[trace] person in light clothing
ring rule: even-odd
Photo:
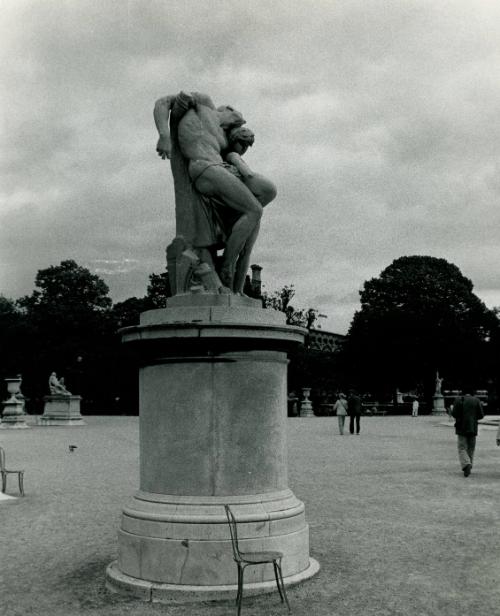
[[[334,410],[338,418],[338,423],[340,435],[344,435],[344,430],[345,418],[347,414],[347,401],[345,395],[341,392],[338,399],[334,405]]]
[[[414,398],[413,402],[412,403],[412,417],[417,417],[418,415],[419,403],[417,398]]]

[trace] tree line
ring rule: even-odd
[[[297,391],[306,386],[332,395],[337,391],[353,388],[381,399],[390,397],[396,389],[415,392],[421,397],[431,399],[436,371],[443,376],[446,390],[460,388],[466,384],[490,390],[493,399],[499,383],[500,333],[498,310],[489,310],[474,293],[472,282],[454,265],[443,259],[426,256],[407,256],[397,259],[376,277],[365,282],[360,292],[360,307],[355,313],[342,348],[328,353],[312,348],[306,335],[306,344],[292,354],[289,369],[289,389]],[[140,312],[164,306],[170,293],[168,273],[151,274],[145,295],[113,304],[105,281],[72,260],[65,261],[37,272],[33,294],[14,300],[0,295],[0,379],[21,374],[29,412],[41,412],[49,374],[53,371],[64,378],[69,391],[83,396],[83,413],[137,413],[137,370],[120,341],[118,329],[138,323]],[[292,303],[295,293],[294,285],[285,285],[281,289],[259,295],[264,307],[284,311],[287,323],[311,330],[317,322],[318,310],[295,308]],[[255,296],[255,290],[247,283],[246,294]]]

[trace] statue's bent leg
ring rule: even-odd
[[[250,265],[251,253],[260,229],[260,221],[256,226],[249,239],[248,239],[239,255],[236,265],[233,284],[234,292],[239,294],[243,293],[246,275]]]
[[[227,240],[220,277],[224,285],[234,290],[233,282],[235,273],[236,263],[247,242],[257,227],[262,215],[262,206],[257,199],[241,181],[221,166],[210,166],[196,182],[196,187],[199,192],[208,196],[216,196],[227,206],[242,214],[235,223]],[[251,244],[255,242],[256,237]]]
[[[263,206],[265,206],[271,202],[277,196],[277,189],[273,182],[261,174],[255,173],[250,177],[242,179],[244,183],[261,204]]]

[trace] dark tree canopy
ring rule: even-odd
[[[161,274],[152,273],[149,277],[149,282],[146,296],[140,298],[132,297],[113,305],[112,314],[117,327],[124,327],[139,324],[141,313],[148,310],[160,308],[165,308],[168,297],[172,296],[169,280],[168,271]]]
[[[109,290],[104,281],[84,267],[80,266],[73,260],[66,260],[61,262],[59,266],[52,266],[46,269],[38,271],[35,281],[36,289],[31,296],[20,299],[19,304],[28,311],[44,310],[55,315],[65,313],[79,313],[83,311],[96,313],[103,312],[111,307],[111,300],[108,296]]]
[[[30,337],[30,332],[24,316],[17,306],[15,301],[0,295],[0,352],[1,356],[0,367],[0,384],[3,388],[3,378],[10,377],[20,372],[23,362],[24,344]]]
[[[0,294],[0,319],[3,323],[6,320],[14,318],[17,312],[16,305],[14,301]]]
[[[103,372],[103,366],[113,365],[115,329],[110,310],[112,302],[108,295],[109,290],[103,279],[71,260],[65,260],[58,265],[39,270],[35,280],[36,288],[31,295],[17,301],[31,334],[25,343],[22,371],[28,394],[38,397],[47,393],[47,376],[53,371],[66,378],[67,386],[75,393],[82,393],[89,398],[88,389],[92,389],[90,384],[102,382],[103,389],[106,382],[95,375]],[[86,373],[85,381],[89,384],[87,390],[81,391],[76,383],[82,370]],[[96,393],[99,386],[92,386]]]
[[[427,256],[406,256],[397,259],[377,277],[366,282],[361,292],[361,309],[355,313],[348,335],[346,348],[352,371],[366,387],[374,388],[383,383],[393,387],[410,387],[433,379],[437,369],[444,376],[447,386],[458,386],[463,377],[478,378],[485,349],[485,343],[498,322],[495,316],[473,292],[472,282],[462,274],[458,268],[444,259]]]
[[[303,387],[312,387],[314,392],[325,391],[333,392],[339,386],[339,382],[344,380],[338,352],[326,352],[311,348],[309,342],[309,335],[306,335],[304,344],[293,350],[289,353],[288,390],[300,393]],[[286,324],[304,327],[310,332],[317,320],[318,312],[315,308],[302,309],[294,307],[291,303],[295,295],[294,285],[285,285],[280,289],[270,293],[264,291],[262,298],[264,307],[274,309],[286,313]]]
[[[162,308],[166,307],[167,298],[172,296],[168,271],[161,274],[152,273],[149,277],[149,283],[147,289],[147,299],[149,303],[149,308]]]

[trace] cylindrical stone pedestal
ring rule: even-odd
[[[439,394],[435,394],[433,397],[433,408],[431,414],[434,415],[447,415],[445,405],[444,396]]]
[[[319,565],[309,557],[309,531],[305,520],[303,504],[287,486],[286,428],[287,406],[287,349],[303,342],[302,328],[285,326],[283,313],[262,309],[259,302],[230,295],[193,295],[170,298],[167,308],[141,314],[141,325],[123,330],[123,340],[135,353],[140,363],[140,489],[123,510],[119,539],[119,559],[107,569],[107,586],[114,590],[132,592],[146,600],[183,601],[223,598],[235,594],[237,579],[224,505],[229,503],[237,519],[241,551],[280,550],[284,555],[282,564],[285,583],[297,582],[315,573]],[[252,592],[264,592],[274,587],[273,565],[247,568],[244,585]]]

